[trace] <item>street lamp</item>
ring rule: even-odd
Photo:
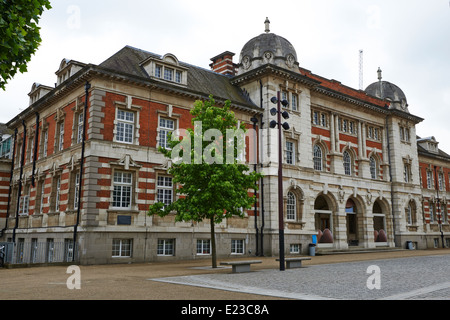
[[[272,108],[270,111],[271,115],[273,116],[277,115],[277,121],[274,120],[270,121],[270,128],[274,128],[278,125],[278,160],[279,164],[278,173],[278,190],[279,232],[279,250],[280,272],[285,270],[284,243],[284,230],[283,207],[283,199],[282,176],[282,149],[281,128],[288,130],[290,125],[287,122],[281,123],[281,116],[285,119],[289,119],[289,114],[285,111],[281,112],[281,105],[286,108],[288,105],[288,100],[280,100],[280,91],[277,92],[277,97],[272,97],[271,100],[272,103],[277,104],[277,108]]]

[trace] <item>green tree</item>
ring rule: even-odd
[[[230,101],[226,101],[223,107],[216,107],[214,100],[211,95],[209,101],[196,101],[191,112],[193,116],[192,122],[194,129],[189,128],[181,135],[170,139],[169,148],[159,148],[161,152],[173,162],[168,172],[173,178],[173,182],[178,184],[176,192],[180,195],[177,200],[169,204],[157,202],[149,207],[149,215],[165,216],[171,213],[175,214],[175,221],[192,221],[199,222],[209,218],[210,223],[211,237],[212,268],[217,268],[217,261],[215,235],[215,224],[219,223],[225,218],[229,218],[233,216],[244,218],[243,208],[250,209],[254,202],[255,195],[249,195],[249,189],[257,188],[255,183],[263,176],[256,172],[249,172],[249,167],[237,160],[245,141],[245,134],[246,130],[243,124],[238,127],[238,122],[234,114],[230,109]]]
[[[23,73],[27,71],[27,64],[31,59],[31,57],[36,51],[41,42],[40,29],[37,24],[44,10],[51,8],[49,0],[0,0],[0,87],[4,90],[7,82],[19,71]]]

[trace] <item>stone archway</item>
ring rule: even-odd
[[[327,195],[320,193],[316,198],[314,202],[314,217],[315,229],[318,233],[319,238],[317,243],[322,244],[327,243],[329,244],[334,242],[334,227],[336,224],[336,217],[334,213],[336,210],[336,206],[331,198]]]
[[[365,220],[365,213],[364,201],[358,196],[352,196],[347,199],[345,206],[345,213],[346,235],[347,242],[348,246],[358,246],[365,245],[367,238],[366,231],[367,233],[367,226]]]
[[[383,242],[387,242],[387,224],[385,211],[383,208],[383,203],[381,203],[381,201],[377,199],[374,203],[372,208],[373,214],[374,241],[377,243]]]
[[[346,215],[347,237],[348,245],[350,246],[354,246],[359,245],[360,229],[359,231],[358,224],[358,220],[360,220],[358,216],[358,209],[355,202],[352,198],[349,198],[346,203],[345,209]]]

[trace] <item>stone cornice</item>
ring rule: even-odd
[[[152,79],[122,73],[95,65],[88,64],[74,75],[62,83],[51,90],[51,91],[31,105],[7,123],[8,128],[13,128],[21,124],[22,119],[27,119],[50,105],[54,103],[63,97],[68,93],[84,85],[88,81],[94,78],[103,78],[116,81],[125,82],[130,84],[149,88],[151,90],[156,90],[191,98],[195,100],[200,100],[209,99],[207,93],[202,92],[198,92]],[[246,105],[231,101],[232,108],[238,109],[244,111],[250,111],[253,113],[260,113],[262,110],[250,101]],[[218,104],[223,104],[227,97],[213,97]]]
[[[236,85],[242,85],[249,82],[266,75],[274,75],[278,76],[287,80],[294,81],[301,83],[309,87],[313,87],[319,85],[320,83],[319,81],[309,78],[299,73],[293,72],[282,68],[272,64],[266,64],[250,71],[234,77],[230,79],[231,84]]]

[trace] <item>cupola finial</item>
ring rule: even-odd
[[[270,22],[267,16],[266,19],[264,23],[265,23],[265,32],[268,33],[270,32]]]
[[[381,81],[382,77],[382,69],[381,71],[380,66],[377,71],[378,76],[378,80]]]

